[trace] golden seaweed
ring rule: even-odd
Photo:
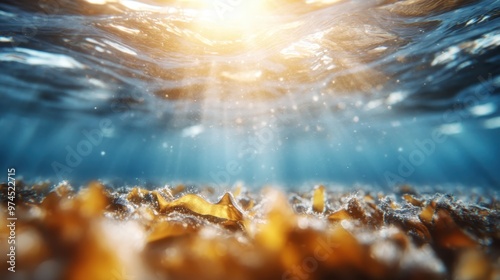
[[[119,193],[97,182],[93,182],[76,193],[69,184],[61,184],[51,191],[40,190],[21,197],[18,208],[18,238],[23,241],[17,253],[21,262],[17,268],[24,273],[38,273],[38,277],[49,279],[226,279],[409,279],[441,279],[445,278],[474,279],[493,279],[498,276],[496,260],[500,240],[498,204],[464,205],[449,196],[437,194],[431,198],[420,195],[408,187],[401,188],[400,197],[359,192],[355,194],[331,192],[326,196],[327,187],[319,186],[311,192],[292,194],[269,188],[254,194],[242,190],[242,185],[225,194],[215,204],[213,190],[184,194],[167,187],[151,190],[135,187],[124,193]],[[43,268],[52,263],[50,271]],[[6,229],[2,228],[0,234],[7,234]]]

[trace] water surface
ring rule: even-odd
[[[131,184],[149,182],[187,182],[225,186],[241,181],[253,186],[272,184],[291,186],[321,182],[350,186],[359,185],[390,187],[403,183],[429,186],[497,187],[500,183],[498,138],[500,134],[499,94],[500,78],[500,18],[500,1],[318,1],[129,1],[88,1],[42,0],[38,1],[7,1],[0,5],[0,83],[1,87],[0,152],[2,168],[13,167],[27,179],[67,180],[81,182],[97,178]]]

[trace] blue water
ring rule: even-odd
[[[346,186],[370,185],[385,188],[407,183],[417,186],[453,186],[495,188],[500,186],[500,151],[498,144],[500,133],[500,30],[500,1],[277,1],[268,1],[268,7],[254,7],[256,2],[234,1],[218,6],[195,1],[68,1],[64,0],[10,1],[0,3],[0,132],[0,164],[2,171],[12,166],[27,180],[68,180],[77,184],[96,179],[122,184],[134,184],[183,182],[224,187],[239,182],[256,187],[270,184],[292,187],[321,182]]]

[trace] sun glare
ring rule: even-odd
[[[214,34],[218,33],[222,33],[230,31],[237,31],[246,33],[255,31],[262,27],[265,23],[263,20],[269,11],[265,0],[217,0],[213,1],[205,0],[188,0],[188,2],[197,3],[197,6],[200,10],[200,17],[195,20],[204,28],[202,29],[211,29],[210,32]]]

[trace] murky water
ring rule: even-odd
[[[0,128],[2,132],[0,153],[2,168],[13,167],[28,180],[42,179],[82,181],[98,178],[118,182],[136,183],[180,181],[224,186],[239,181],[256,186],[272,183],[285,186],[297,186],[311,182],[330,182],[350,186],[358,184],[389,187],[405,182],[423,186],[497,187],[500,183],[498,141],[500,134],[499,92],[500,80],[500,1],[325,1],[169,1],[93,0],[85,1],[41,0],[37,1],[8,1],[0,5],[0,82],[2,94]]]

